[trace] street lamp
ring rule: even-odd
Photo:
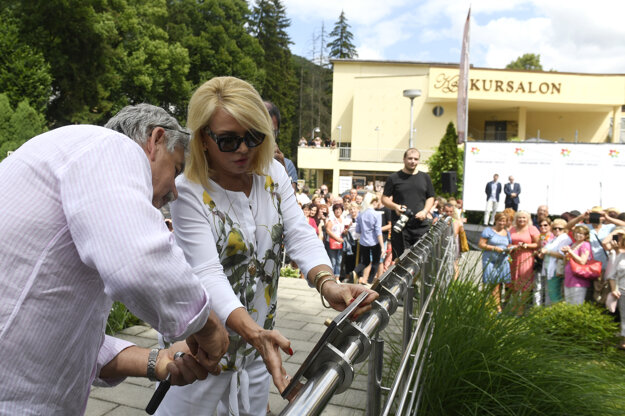
[[[312,141],[314,145],[315,132],[316,133],[320,133],[320,129],[319,127],[315,127],[312,131],[311,136],[311,143]]]
[[[413,135],[413,102],[414,98],[421,96],[421,89],[407,89],[403,91],[403,96],[410,99],[410,115],[409,138],[409,148],[414,148]]]

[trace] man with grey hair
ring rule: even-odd
[[[84,414],[90,386],[94,380],[104,384],[116,384],[126,375],[163,379],[170,370],[173,384],[184,384],[206,376],[199,365],[215,373],[219,372],[218,362],[228,346],[227,332],[211,308],[211,299],[177,247],[157,208],[177,196],[174,179],[183,169],[184,155],[189,139],[176,120],[160,108],[143,104],[124,108],[106,125],[118,131],[96,126],[76,125],[59,128],[32,138],[0,164],[0,193],[4,213],[0,218],[0,378],[6,382],[0,390],[0,414]],[[121,301],[170,340],[185,340],[197,361],[188,355],[172,363],[173,353],[146,350],[102,333],[113,300]],[[214,283],[223,286],[231,293],[230,284],[226,281]]]

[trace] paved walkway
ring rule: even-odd
[[[290,357],[283,353],[284,364],[288,373],[293,376],[325,329],[324,322],[327,318],[334,318],[338,312],[322,308],[318,293],[307,285],[304,280],[293,278],[281,278],[278,293],[278,316],[276,328],[290,340],[294,355]],[[91,392],[86,412],[86,416],[97,416],[146,415],[144,410],[154,390],[154,384],[144,378],[128,378],[125,382],[113,388],[94,387]],[[363,415],[366,402],[366,361],[357,365],[357,373],[351,386],[346,392],[333,397],[322,414],[329,416],[338,415],[342,416]],[[147,326],[136,326],[122,331],[118,336],[144,347],[151,347],[157,344],[157,332]],[[277,416],[287,404],[277,392],[276,388],[272,385],[269,400],[272,412]]]

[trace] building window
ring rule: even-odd
[[[508,140],[507,139],[507,121],[486,121],[485,123],[484,140],[504,141]]]

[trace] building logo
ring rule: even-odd
[[[615,149],[610,149],[609,152],[609,156],[613,158],[618,158],[620,153],[620,152]]]
[[[523,148],[515,148],[514,152],[515,154],[515,155],[519,156],[523,156],[525,151]]]
[[[562,148],[564,149],[561,149],[561,156],[566,157],[570,156],[571,152],[572,151],[566,148]]]
[[[479,154],[480,150],[480,149],[476,147],[472,147],[471,149],[471,153],[474,155],[475,155]]]
[[[561,83],[557,83],[544,81],[529,81],[502,79],[491,79],[469,78],[469,91],[501,93],[549,95],[560,95],[562,87]],[[434,81],[433,88],[440,90],[444,93],[457,93],[458,89],[459,74],[454,74],[440,73]]]

